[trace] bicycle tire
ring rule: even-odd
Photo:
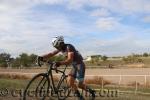
[[[38,74],[31,79],[27,85],[24,91],[23,96],[23,100],[31,100],[29,99],[36,100],[45,100],[46,97],[48,97],[49,89],[50,85],[50,81],[48,76],[47,73],[40,73]],[[32,96],[30,95],[29,97],[29,93],[31,92],[34,92],[36,94],[32,94]],[[31,90],[33,88],[33,90],[31,91],[30,88],[31,86]],[[32,88],[32,83],[33,85],[33,86]],[[43,85],[42,86],[42,87],[39,86]],[[44,93],[45,94],[42,93],[43,91]]]
[[[69,95],[71,91],[71,88],[68,86],[67,81],[67,77],[65,76],[63,76],[61,80],[59,82],[57,87],[58,93],[58,100],[65,100]]]

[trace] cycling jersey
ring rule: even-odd
[[[70,44],[64,44],[64,45],[61,51],[63,53],[73,52],[74,53],[73,62],[74,63],[75,63],[79,64],[83,62],[83,58],[80,53],[76,50],[74,46]],[[67,56],[67,55],[66,54],[66,56]]]
[[[85,65],[83,61],[83,58],[80,53],[76,50],[74,46],[70,44],[64,44],[63,48],[62,48],[61,52],[65,54],[66,53],[71,52],[75,53],[74,54],[72,65],[73,66],[69,74],[70,75],[76,79],[80,82],[83,82],[84,81],[85,71]]]

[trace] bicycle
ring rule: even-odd
[[[65,72],[67,67],[66,65],[63,71],[62,70],[58,70],[55,65],[57,63],[53,62],[49,62],[51,61],[47,62],[49,66],[48,71],[44,73],[40,73],[36,75],[30,80],[25,89],[23,95],[23,100],[31,100],[29,99],[34,100],[32,99],[37,100],[41,100],[50,99],[51,96],[56,97],[54,96],[55,94],[57,98],[59,99],[57,100],[62,100],[66,99],[69,95],[71,91],[70,87],[67,84],[67,79],[68,75],[65,74]],[[56,73],[60,73],[61,75],[60,80],[56,80],[59,82],[56,82],[53,75],[53,71],[56,71]],[[38,61],[38,65],[41,66],[41,65]]]

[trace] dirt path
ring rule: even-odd
[[[120,82],[120,84],[128,83],[137,81],[138,82],[142,84],[144,84],[146,82],[150,82],[150,68],[130,68],[128,69],[86,69],[86,78],[89,78],[95,76],[100,76],[104,77],[104,79],[110,80],[112,82],[116,83]],[[36,74],[41,72],[45,72],[47,70],[45,69],[0,69],[0,74],[4,73],[7,74],[7,73],[9,74],[13,74],[28,75],[32,76]],[[67,71],[68,72],[70,69],[67,70]],[[148,76],[145,76],[146,75]]]

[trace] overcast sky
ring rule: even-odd
[[[39,55],[47,53],[55,49],[51,46],[51,38],[58,35],[63,35],[65,38],[65,42],[71,43],[85,56],[95,54],[99,54],[111,56],[118,56],[127,55],[133,53],[137,53],[150,52],[150,0],[0,0],[0,52],[6,52],[12,54],[13,56],[17,56],[22,52],[39,54]]]

